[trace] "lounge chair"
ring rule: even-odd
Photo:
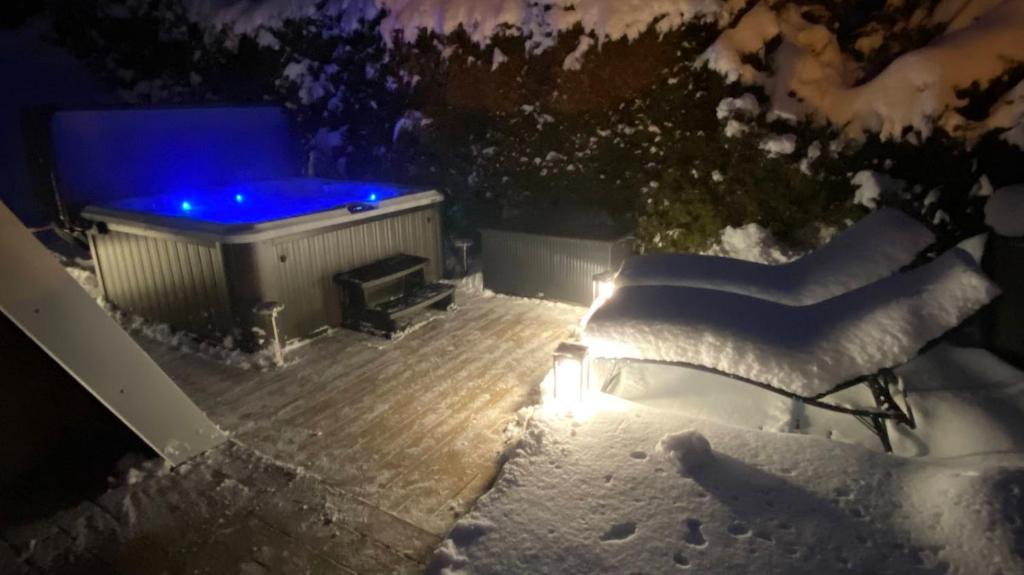
[[[707,288],[748,295],[781,303],[800,305],[815,303],[868,284],[887,276],[912,263],[921,252],[935,241],[935,237],[926,226],[895,209],[884,208],[869,214],[817,250],[792,262],[779,265],[768,265],[729,258],[691,254],[655,254],[635,256],[627,260],[615,278],[615,287],[661,285]]]
[[[903,408],[892,397],[891,388],[902,388],[892,369],[912,359],[925,347],[965,320],[998,295],[999,289],[981,272],[973,258],[966,252],[955,247],[929,263],[811,305],[793,306],[745,295],[708,289],[674,286],[623,286],[591,315],[580,336],[591,358],[678,365],[701,369],[733,378],[816,406],[857,416],[872,426],[887,450],[891,449],[884,421],[888,419],[913,426],[913,416],[904,394]],[[875,407],[857,407],[830,400],[829,395],[864,383],[870,388]]]

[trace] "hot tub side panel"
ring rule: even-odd
[[[232,320],[224,263],[220,246],[215,243],[203,243],[170,236],[156,237],[112,230],[105,233],[91,232],[90,241],[103,293],[107,300],[122,310],[190,332],[208,339],[219,339],[231,332]]]
[[[251,309],[255,299],[278,301],[286,306],[279,316],[279,328],[285,339],[304,337],[326,326],[338,326],[342,322],[340,294],[332,281],[333,275],[400,253],[420,256],[431,259],[425,273],[427,281],[436,281],[441,278],[443,269],[442,230],[440,203],[399,213],[370,218],[353,223],[280,238],[261,244],[249,244],[252,253],[245,256],[251,268],[245,275],[256,280],[249,284],[240,283],[238,287],[246,289],[246,293],[233,294],[236,309]],[[235,266],[235,256],[231,255],[229,266]]]

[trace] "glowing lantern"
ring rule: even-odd
[[[573,403],[577,402],[582,403],[589,389],[590,369],[587,346],[578,343],[561,342],[553,353],[553,374],[552,397],[559,402]]]

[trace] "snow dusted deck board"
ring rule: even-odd
[[[431,543],[422,547],[420,559],[450,526],[456,513],[466,510],[493,479],[504,440],[503,431],[549,369],[551,351],[583,313],[582,308],[519,299],[459,294],[460,308],[452,314],[437,317],[397,341],[390,342],[342,329],[289,353],[287,368],[262,372],[242,370],[143,339],[142,344],[212,418],[230,431],[238,442],[284,464],[301,467],[347,498],[349,509],[338,515],[361,517],[377,514]],[[371,545],[395,530],[393,524],[379,534],[367,533],[368,525],[354,525],[352,531],[368,536]],[[385,544],[390,548],[409,536]]]
[[[581,308],[511,298],[459,295],[460,309],[427,323],[394,343],[353,332],[337,331],[291,352],[288,367],[263,372],[238,368],[140,336],[139,342],[215,421],[230,431],[232,441],[174,470],[144,468],[141,474],[125,476],[122,485],[53,519],[12,529],[0,525],[0,551],[10,547],[14,568],[8,569],[0,552],[0,571],[19,573],[24,566],[50,573],[115,573],[220,572],[399,573],[422,572],[426,558],[459,514],[466,511],[494,479],[507,425],[534,391],[550,365],[550,351],[585,311]]]

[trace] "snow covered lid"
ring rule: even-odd
[[[1010,237],[1019,237],[1024,236],[1024,183],[1001,188],[995,191],[985,206],[985,222],[999,235]]]
[[[999,294],[998,288],[981,272],[971,256],[956,247],[930,263],[812,305],[796,307],[731,292],[676,286],[625,286],[593,314],[583,332],[583,340],[597,356],[688,363],[755,380],[807,398],[828,392],[847,380],[905,363],[930,341],[951,330]]]
[[[923,249],[934,242],[934,234],[922,223],[895,209],[884,208],[869,214],[817,250],[792,262],[779,265],[769,265],[728,258],[690,254],[652,254],[632,257],[625,262],[616,280],[618,286],[643,285],[669,285],[707,288],[743,294],[793,305],[804,305],[817,302],[865,285],[889,275],[912,262]]]

